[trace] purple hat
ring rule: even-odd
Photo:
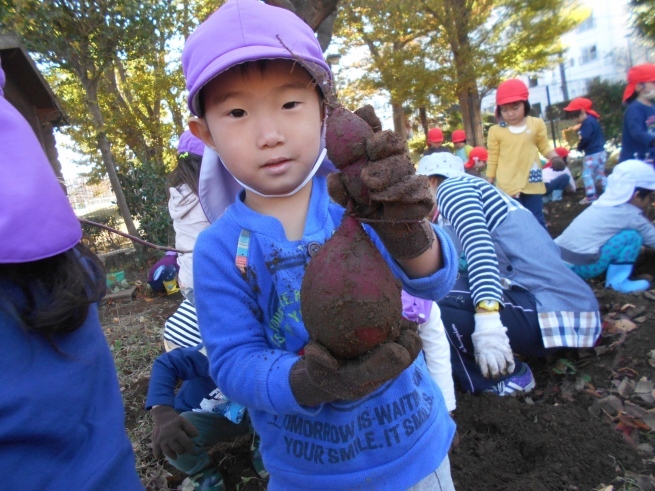
[[[222,72],[234,66],[245,62],[266,59],[301,59],[314,69],[326,74],[326,83],[331,79],[331,74],[328,66],[323,57],[321,48],[311,28],[293,12],[283,8],[270,6],[257,0],[229,0],[196,29],[186,42],[182,55],[182,63],[188,91],[188,105],[191,112],[198,117],[203,113],[198,103],[198,93],[205,85]]]
[[[186,152],[197,155],[202,156],[204,152],[205,145],[204,142],[192,134],[190,130],[186,130],[180,135],[177,150],[178,155]]]
[[[56,255],[73,247],[79,242],[82,236],[81,226],[37,138],[29,124],[11,104],[3,98],[0,98],[0,184],[0,200],[2,207],[0,218],[0,263],[18,263],[34,261]]]

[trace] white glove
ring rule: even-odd
[[[501,375],[508,375],[514,372],[515,367],[513,353],[506,333],[507,329],[502,325],[499,312],[491,312],[489,313],[479,313],[475,314],[475,330],[472,337],[476,362],[480,368],[483,376],[486,378],[497,378]]]

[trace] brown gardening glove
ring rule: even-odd
[[[357,400],[371,393],[388,381],[396,377],[412,364],[422,349],[422,345],[415,324],[404,320],[400,335],[394,342],[385,342],[370,352],[355,359],[345,360],[337,360],[320,343],[312,341],[305,346],[304,357],[293,366],[290,376],[291,389],[299,404],[309,406],[340,399],[349,400]]]
[[[434,240],[434,234],[430,224],[425,218],[435,204],[426,176],[417,176],[405,146],[405,140],[396,133],[389,131],[380,131],[381,125],[371,106],[366,106],[353,113],[341,107],[332,110],[327,122],[326,144],[329,158],[341,172],[328,177],[329,196],[344,207],[349,206],[356,217],[369,224],[377,233],[390,254],[397,259],[410,259],[418,256],[430,248]]]
[[[178,456],[186,453],[192,450],[193,446],[192,438],[197,436],[198,432],[194,425],[176,412],[174,408],[170,406],[162,405],[154,408],[150,411],[154,424],[152,439],[152,447],[155,458],[159,459],[163,454],[172,459],[177,459]]]
[[[566,164],[564,160],[560,157],[553,157],[550,162],[551,162],[552,168],[555,171],[562,171],[566,168]]]

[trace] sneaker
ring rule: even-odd
[[[587,205],[593,203],[598,198],[594,197],[586,197],[579,201],[580,206],[581,205]]]
[[[529,393],[535,386],[535,379],[528,365],[523,363],[519,371],[505,380],[500,382],[484,392],[494,393],[499,396],[514,396],[523,393]]]

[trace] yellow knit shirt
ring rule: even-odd
[[[522,133],[516,134],[510,132],[509,127],[503,127],[496,125],[490,128],[488,135],[488,150],[489,154],[486,174],[488,178],[495,178],[497,187],[511,196],[521,193],[530,194],[545,194],[546,190],[543,182],[528,182],[529,173],[534,166],[541,171],[542,165],[539,157],[539,153],[545,156],[554,149],[548,142],[546,126],[542,119],[529,116],[526,119],[526,129]]]

